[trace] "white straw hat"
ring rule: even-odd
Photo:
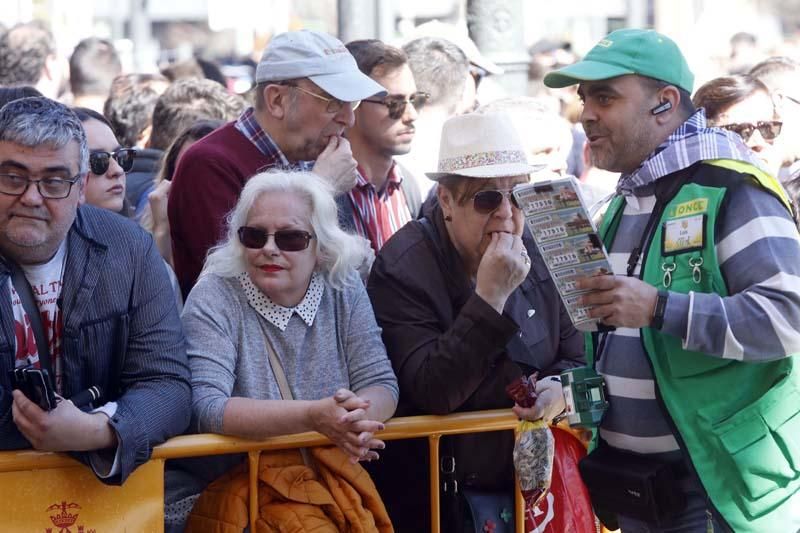
[[[503,113],[485,114],[470,113],[450,118],[444,124],[442,129],[437,172],[425,173],[430,179],[437,180],[448,175],[455,175],[476,178],[495,178],[528,174],[541,169],[544,165],[528,165],[525,149],[509,117]]]

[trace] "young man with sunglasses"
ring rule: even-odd
[[[134,223],[112,213],[83,203],[90,158],[86,135],[76,114],[61,104],[45,98],[28,98],[9,103],[0,112],[0,339],[0,354],[6,369],[30,368],[48,372],[52,389],[62,398],[49,412],[14,388],[6,371],[0,372],[0,449],[33,449],[71,453],[89,465],[104,483],[121,484],[137,466],[147,461],[154,446],[183,431],[189,423],[191,395],[183,332],[164,265],[149,235]],[[94,387],[101,396],[78,409],[78,396]],[[96,168],[103,160],[95,157],[90,165]]]
[[[418,109],[424,106],[428,95],[418,91],[404,51],[377,40],[360,40],[347,43],[347,48],[354,57],[360,70],[385,88],[388,92],[387,96],[366,98],[356,111],[354,124],[346,133],[355,159],[358,164],[356,185],[347,193],[337,197],[341,226],[370,240],[373,249],[377,252],[390,237],[405,224],[417,217],[421,203],[421,195],[414,179],[403,166],[396,162],[395,157],[409,152],[414,135]]]
[[[341,42],[328,34],[303,30],[276,35],[264,52],[256,72],[255,107],[246,110],[237,120],[222,127],[195,144],[183,155],[174,175],[168,206],[175,271],[185,297],[198,277],[208,250],[220,240],[224,232],[224,218],[234,205],[246,181],[257,172],[272,168],[311,170],[329,180],[338,192],[348,191],[354,185],[356,164],[343,131],[353,124],[355,110],[363,99],[385,95],[383,87],[360,72],[353,58]]]
[[[438,161],[440,137],[444,122],[451,117],[465,112],[462,103],[466,90],[471,84],[474,103],[474,83],[469,73],[470,64],[464,52],[455,44],[445,39],[433,37],[421,37],[407,43],[402,47],[408,59],[418,90],[429,95],[423,108],[419,110],[418,118],[415,124],[415,137],[409,153],[398,157],[398,161],[410,169],[416,179],[422,195],[426,197],[436,182],[425,177],[425,173],[436,166]]]
[[[598,446],[581,465],[597,514],[629,531],[744,532],[797,531],[800,526],[800,374],[797,354],[800,350],[800,240],[785,194],[773,177],[765,173],[736,133],[707,126],[703,109],[695,111],[689,98],[694,79],[678,46],[666,36],[650,30],[624,29],[607,35],[579,62],[548,74],[543,82],[553,89],[577,84],[584,104],[581,119],[596,167],[623,174],[599,230],[615,273],[578,280],[591,315],[616,331],[589,336],[587,359],[604,378],[610,406],[600,425]],[[653,489],[667,498],[626,492],[632,484]],[[621,506],[618,496],[633,497]]]

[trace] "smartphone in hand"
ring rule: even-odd
[[[55,408],[57,403],[56,396],[51,384],[48,371],[44,369],[34,368],[31,364],[30,366],[13,369],[8,372],[13,389],[21,390],[26,397],[38,405],[42,410],[49,411]]]

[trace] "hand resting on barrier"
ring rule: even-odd
[[[13,395],[12,412],[14,423],[36,450],[61,452],[62,451],[89,451],[113,447],[117,441],[116,434],[108,422],[108,417],[102,413],[89,414],[80,410],[69,400],[61,400],[53,411],[45,411],[29,399],[20,390],[14,390]]]
[[[316,403],[316,407],[311,413],[312,424],[317,431],[325,435],[335,444],[347,454],[352,462],[378,460],[379,454],[373,450],[385,448],[385,444],[379,439],[373,438],[376,432],[384,429],[384,424],[378,420],[372,420],[368,414],[371,404],[370,400],[361,397],[346,389],[339,389],[333,397],[323,399]]]
[[[512,410],[521,419],[532,421],[542,419],[546,422],[549,423],[565,409],[565,402],[561,382],[548,378],[544,378],[536,382],[536,392],[538,396],[534,405],[528,409],[515,404]]]

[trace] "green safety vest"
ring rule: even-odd
[[[794,531],[800,523],[800,369],[795,355],[768,362],[753,363],[721,358],[683,349],[681,340],[647,327],[640,330],[643,344],[654,372],[657,394],[677,430],[682,449],[687,452],[712,502],[734,531],[766,533]],[[774,178],[747,163],[730,160],[714,160],[704,162],[666,206],[651,240],[645,247],[641,279],[659,289],[665,289],[663,264],[675,265],[668,291],[683,293],[714,293],[724,297],[728,292],[715,252],[715,228],[727,187],[698,184],[706,164],[732,170],[731,179],[752,179],[776,196],[791,211],[787,196]],[[686,221],[699,216],[703,218],[704,241],[701,248],[675,255],[661,255],[664,223],[670,220]],[[625,200],[618,195],[612,202],[601,225],[600,234],[607,248],[611,247]],[[693,278],[693,266],[700,258],[702,263],[700,280]],[[594,351],[591,340],[587,337],[588,359],[593,361]]]

